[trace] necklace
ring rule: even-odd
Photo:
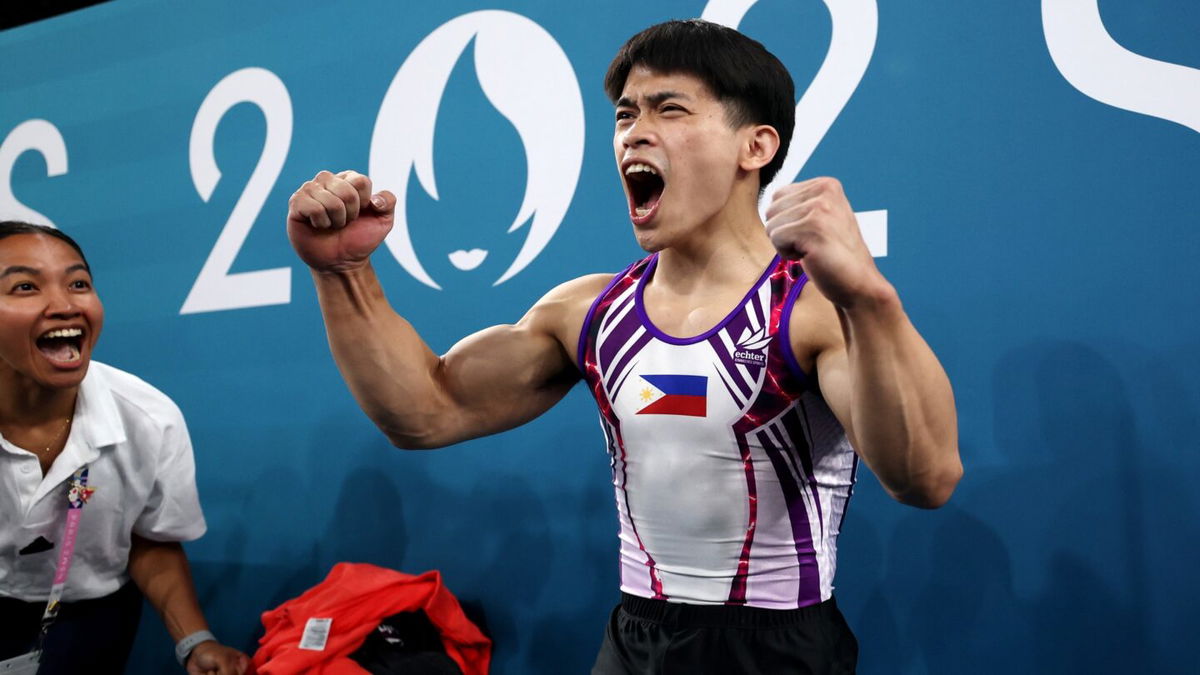
[[[62,426],[52,439],[51,443],[46,446],[45,449],[39,452],[49,453],[54,445],[56,445],[72,422],[72,418],[66,418]]]

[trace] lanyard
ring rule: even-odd
[[[88,469],[86,465],[76,470],[69,481],[67,495],[68,505],[66,523],[53,583],[41,622],[41,627],[36,651],[40,652],[47,634],[60,609],[60,602],[66,583],[78,532],[82,509],[92,491],[87,487]]]

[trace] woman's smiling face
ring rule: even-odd
[[[80,255],[67,243],[52,236],[37,234],[17,234],[0,239],[0,379],[10,385],[23,382],[49,389],[77,388],[85,375],[103,323],[103,307],[93,287],[90,272]]]

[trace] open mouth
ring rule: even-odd
[[[78,365],[82,360],[81,354],[84,334],[83,330],[79,328],[65,328],[48,331],[36,339],[36,344],[39,351],[53,364],[66,367]]]
[[[634,162],[625,167],[624,174],[630,200],[631,216],[636,224],[642,224],[648,222],[659,204],[665,188],[665,183],[663,179],[655,168],[647,164]]]

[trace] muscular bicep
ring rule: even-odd
[[[844,345],[826,348],[816,358],[816,373],[821,393],[826,403],[844,429],[851,443],[857,451],[859,446],[854,434],[852,405],[851,404],[852,380],[846,350]]]
[[[441,358],[439,371],[442,387],[459,417],[458,429],[449,442],[498,432],[515,427],[540,415],[560,400],[579,378],[563,346],[553,334],[539,329],[538,325],[528,317],[518,324],[492,327],[470,336],[459,342]]]
[[[438,408],[450,414],[443,414],[436,438],[419,444],[426,447],[444,445],[513,428],[540,415],[560,400],[581,377],[569,351],[576,345],[587,308],[612,275],[593,275],[568,282],[548,293],[516,324],[491,327],[465,338],[440,358],[435,373],[438,391],[444,400]]]
[[[822,395],[847,432],[851,445],[890,494],[900,502],[933,509],[946,501],[962,473],[958,452],[953,396],[944,372],[933,354],[899,307],[898,300],[883,299],[879,304],[862,308],[856,317],[845,310],[833,310],[832,317],[814,304],[821,316],[815,325],[838,330],[825,332],[811,353]]]
[[[852,379],[842,327],[836,309],[812,284],[807,284],[793,309],[789,325],[793,351],[802,367],[816,382],[822,397],[846,432],[852,444],[857,449],[858,445],[854,436],[852,421]]]

